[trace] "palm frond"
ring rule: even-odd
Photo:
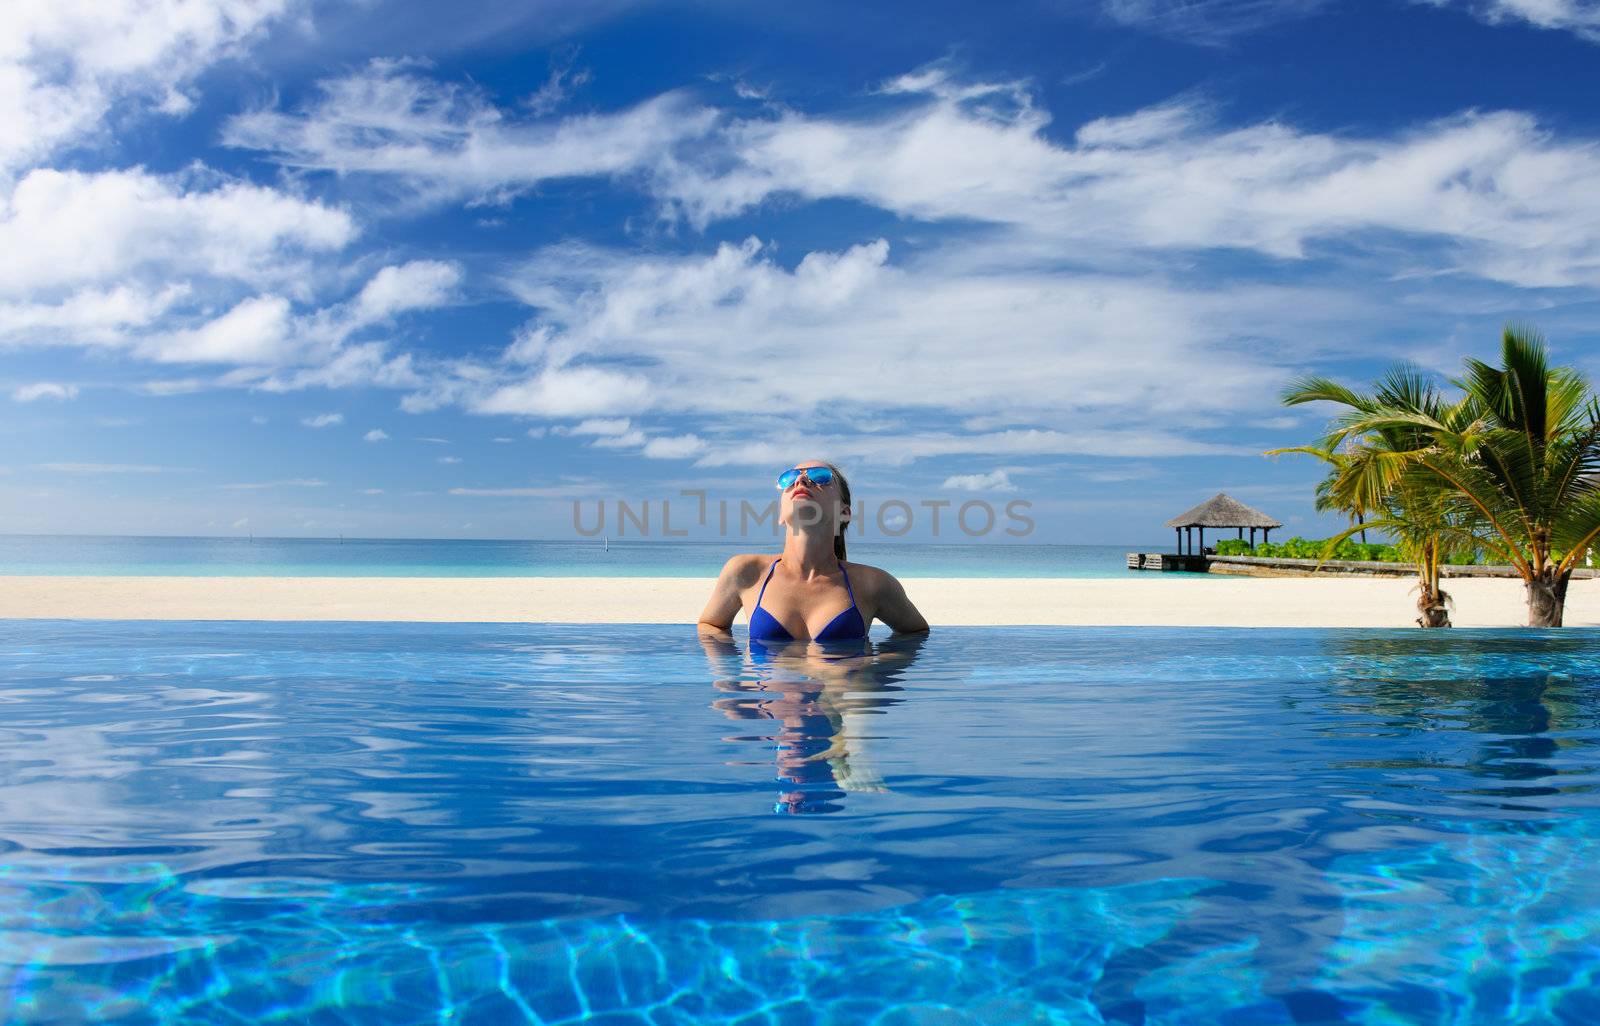
[[[1281,394],[1281,403],[1291,406],[1320,401],[1326,401],[1359,409],[1369,399],[1329,378],[1316,375],[1307,375],[1295,380]]]

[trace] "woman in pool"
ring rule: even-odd
[[[796,641],[834,642],[864,639],[874,618],[882,621],[898,633],[927,632],[930,626],[906,595],[899,581],[884,570],[860,564],[846,564],[845,532],[850,516],[850,490],[841,472],[832,464],[814,460],[801,463],[777,477],[781,496],[779,520],[785,529],[783,552],[776,559],[767,554],[741,554],[727,561],[698,623],[701,634],[726,635],[740,610],[748,610],[751,640],[770,643]]]

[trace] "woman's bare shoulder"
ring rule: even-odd
[[[731,556],[725,564],[721,574],[722,578],[730,578],[739,582],[741,586],[747,586],[763,573],[775,557],[765,553],[743,553]]]
[[[852,587],[861,588],[873,593],[885,586],[898,583],[894,575],[881,568],[847,560],[845,567],[851,576]]]

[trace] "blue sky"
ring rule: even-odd
[[[1037,541],[1142,542],[1165,538],[1160,522],[1222,488],[1308,534],[1331,528],[1310,509],[1316,466],[1259,454],[1313,437],[1325,413],[1278,406],[1282,386],[1308,370],[1364,381],[1398,358],[1450,375],[1465,355],[1489,356],[1507,319],[1538,324],[1561,359],[1594,373],[1600,257],[1600,8],[1587,0],[1492,0],[1476,3],[1093,0],[1007,4],[470,3],[451,6],[296,0],[80,0],[24,6],[0,47],[0,532],[571,538],[573,501],[658,502],[688,489],[765,502],[774,473],[805,457],[837,459],[868,501],[1030,503]]]

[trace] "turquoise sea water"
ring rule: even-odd
[[[11,622],[0,622],[0,1022],[177,1023],[989,1024],[1591,1023],[1600,1019],[1600,645],[1587,633],[968,628],[838,650],[702,644],[683,628],[526,625]]]
[[[743,551],[779,550],[776,539],[752,540],[739,545],[662,541],[517,541],[366,539],[269,539],[0,535],[0,574],[89,575],[308,576],[714,576],[728,556]],[[1128,577],[1124,557],[1134,546],[859,543],[849,547],[852,560],[884,566],[902,577]]]

